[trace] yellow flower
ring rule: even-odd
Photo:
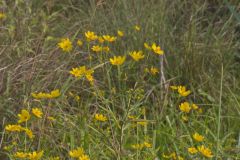
[[[98,37],[94,32],[88,31],[86,33],[85,31],[85,36],[87,39],[87,41],[93,41],[97,39],[98,39]]]
[[[76,101],[80,101],[80,96],[76,95],[78,96],[75,96],[74,98]]]
[[[112,36],[108,35],[103,35],[104,40],[109,41],[107,42],[112,42],[116,41],[117,37]]]
[[[136,25],[134,27],[136,31],[140,31],[141,30],[140,26]]]
[[[200,108],[196,111],[201,114],[203,112],[202,108]]]
[[[146,148],[151,148],[152,146],[153,145],[147,142],[145,142],[143,143]]]
[[[184,122],[188,122],[188,117],[187,116],[183,116],[181,117]]]
[[[189,95],[191,92],[190,90],[186,90],[186,87],[184,86],[178,86],[178,92],[181,96],[185,97]]]
[[[189,146],[188,151],[190,154],[194,154],[198,152],[198,150],[194,147],[190,147]]]
[[[192,104],[192,108],[195,110],[197,110],[199,108],[196,104]]]
[[[177,158],[176,154],[177,153],[173,152],[168,155],[166,155],[163,153],[162,157],[163,155],[163,157],[168,159],[171,158],[174,160],[178,159]]]
[[[94,118],[99,121],[103,121],[101,122],[107,121],[107,117],[101,114],[95,114]]]
[[[87,155],[83,155],[79,157],[79,160],[90,160],[89,156]]]
[[[130,146],[134,149],[140,150],[143,149],[144,145],[142,144],[134,144]]]
[[[15,132],[19,132],[23,130],[23,129],[24,128],[19,125],[8,125],[5,127],[6,131]]]
[[[123,37],[124,35],[123,31],[118,30],[117,33],[119,37]]]
[[[84,155],[84,149],[80,147],[78,147],[78,148],[71,151],[69,151],[69,155],[74,158],[78,158]]]
[[[161,50],[160,46],[158,46],[154,43],[153,42],[152,47],[153,52],[159,55],[163,55],[164,54],[163,50]]]
[[[148,45],[148,43],[144,43],[144,47],[149,50],[152,50],[151,46]]]
[[[98,39],[99,43],[104,43],[104,41],[103,37],[99,36]]]
[[[159,71],[156,67],[151,67],[150,69],[150,73],[153,75],[157,75],[155,74],[159,73]]]
[[[37,160],[41,159],[41,158],[43,155],[44,151],[37,152],[35,151],[31,153],[28,153],[28,159],[31,160]]]
[[[48,120],[55,121],[56,119],[54,117],[50,116],[47,117]]]
[[[139,60],[144,58],[143,52],[141,51],[132,51],[134,52],[130,52],[129,54],[135,61],[139,61]]]
[[[128,116],[129,119],[134,119],[132,120],[136,119],[136,116],[130,115],[129,115]]]
[[[50,157],[49,160],[60,160],[60,157],[56,156],[58,157]]]
[[[21,123],[26,122],[30,119],[30,115],[28,111],[24,109],[22,111],[21,109],[21,114],[18,114],[19,119],[18,123]]]
[[[189,113],[191,109],[191,107],[189,103],[187,102],[183,102],[185,103],[181,103],[179,106],[179,107],[182,112]]]
[[[42,116],[43,112],[38,108],[32,108],[32,112],[36,117],[41,118],[42,118]]]
[[[84,76],[84,75],[86,71],[86,66],[82,66],[77,68],[72,68],[72,69],[69,73],[76,77],[80,77]]]
[[[194,140],[199,141],[197,142],[202,142],[204,140],[204,136],[201,135],[197,133],[194,133],[193,136]]]
[[[97,52],[101,52],[102,51],[102,47],[98,45],[94,45],[91,49],[93,50],[91,51]]]
[[[92,69],[86,69],[86,66],[82,66],[77,68],[72,68],[71,72],[70,70],[70,74],[71,74],[78,78],[85,76],[89,82],[92,82],[94,79],[92,75],[94,72],[94,70]]]
[[[27,158],[28,157],[28,153],[20,152],[16,152],[14,155],[14,157],[19,158]]]
[[[107,45],[106,47],[102,47],[102,50],[106,52],[109,52],[110,50],[110,49]]]
[[[49,99],[56,98],[60,96],[60,92],[59,89],[55,89],[57,90],[54,90],[49,93],[41,93],[43,92],[35,93],[31,93],[32,96],[37,99],[45,99],[43,98]]]
[[[0,20],[6,18],[6,15],[4,13],[0,13]]]
[[[169,87],[173,90],[177,90],[178,88],[178,86],[174,86],[174,85]]]
[[[202,145],[200,146],[198,146],[198,151],[203,155],[208,158],[212,158],[213,157],[212,153],[210,149]]]
[[[113,65],[122,65],[125,61],[126,57],[124,56],[115,56],[112,58],[110,58],[110,63]]]
[[[148,125],[147,124],[147,122],[145,121],[140,121],[136,123],[139,125],[144,126]]]
[[[63,39],[65,38],[61,39],[62,40],[58,43],[59,49],[60,47],[63,51],[67,52],[70,52],[72,49],[73,48],[72,43],[69,39],[70,38],[67,38]]]
[[[30,139],[33,139],[34,137],[34,136],[31,130],[27,128],[25,128],[23,129]]]
[[[77,40],[77,45],[81,47],[83,44],[82,40],[78,39],[80,40]]]
[[[51,91],[50,96],[50,98],[56,98],[60,96],[60,92],[59,89],[58,89]]]

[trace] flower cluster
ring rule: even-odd
[[[32,132],[29,128],[23,127],[22,126],[18,124],[16,124],[10,125],[12,124],[5,126],[6,131],[13,132],[25,132],[31,140],[32,139],[34,138],[34,136]],[[20,114],[18,114],[19,119],[18,122],[19,123],[27,122],[31,117],[30,113],[27,111],[29,110],[23,109]],[[32,108],[32,111],[33,115],[37,117],[38,118],[42,118],[42,116],[43,112],[38,108]]]
[[[108,46],[104,47],[105,46],[94,45],[91,49],[93,49],[91,50],[97,53],[98,52],[109,52],[110,50],[110,48]]]
[[[134,149],[141,150],[144,148],[151,148],[152,147],[152,143],[151,145],[150,143],[145,141],[146,142],[144,142],[140,144],[134,144],[130,146]]]
[[[191,92],[190,90],[187,90],[185,86],[180,86],[182,85],[178,86],[170,86],[171,89],[176,90],[177,90],[180,96],[184,97],[188,96]]]
[[[14,156],[15,157],[21,159],[36,160],[38,160],[42,158],[44,151],[38,151],[40,152],[34,151],[32,152],[26,152],[28,153],[24,152],[16,152]]]
[[[190,147],[188,148],[188,152],[191,154],[197,154],[198,152],[202,154],[204,157],[208,158],[212,158],[213,156],[212,152],[209,148],[204,146],[205,145],[201,145],[201,146],[196,147],[198,148],[194,147]]]
[[[72,69],[69,73],[78,78],[84,77],[85,76],[88,81],[92,83],[94,80],[93,76],[91,75],[95,72],[94,71],[93,69],[87,69],[86,66],[79,66],[81,67],[73,68]]]
[[[159,45],[158,47],[156,43],[154,43],[150,46],[148,43],[144,43],[144,47],[148,50],[150,50],[154,52],[155,54],[159,55],[163,55],[164,53],[164,52]]]
[[[59,89],[55,89],[57,90],[54,90],[49,93],[45,93],[41,92],[37,93],[33,93],[31,94],[34,98],[39,99],[51,99],[56,98],[60,96],[60,92]]]

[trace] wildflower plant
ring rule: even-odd
[[[209,95],[199,91],[202,86],[195,83],[190,79],[182,77],[181,72],[189,72],[194,74],[186,63],[194,63],[190,58],[190,52],[194,53],[200,50],[199,55],[206,51],[205,46],[199,49],[202,45],[202,39],[196,42],[191,39],[201,28],[200,24],[189,25],[190,33],[186,32],[184,28],[169,30],[164,22],[158,25],[157,19],[148,19],[145,25],[140,19],[132,17],[131,11],[125,13],[134,23],[119,24],[114,21],[110,25],[100,23],[94,27],[96,18],[101,12],[115,15],[112,11],[116,6],[111,6],[112,2],[99,1],[90,5],[93,9],[94,14],[78,22],[72,24],[67,27],[59,27],[63,30],[67,28],[68,32],[57,31],[47,25],[57,17],[71,22],[79,17],[84,16],[86,8],[80,9],[72,4],[58,12],[54,12],[61,5],[51,6],[51,2],[44,4],[51,15],[46,15],[44,11],[40,17],[44,30],[40,38],[33,42],[40,46],[29,49],[38,58],[38,53],[45,52],[46,56],[44,60],[36,61],[31,59],[27,60],[34,63],[25,68],[33,68],[21,81],[27,81],[29,85],[24,85],[24,96],[19,96],[18,107],[11,111],[11,117],[3,123],[2,139],[0,145],[3,149],[3,153],[10,159],[47,160],[75,159],[79,160],[102,159],[150,160],[157,159],[167,159],[178,160],[191,159],[232,158],[231,153],[236,152],[237,141],[235,132],[231,132],[226,136],[220,132],[227,129],[229,125],[221,125],[228,117],[215,117],[222,114],[222,90],[220,96],[220,104],[209,104]],[[9,21],[6,27],[1,27],[10,34],[17,29],[22,30],[21,26],[16,28],[9,20],[9,14],[0,13],[0,19],[1,25],[5,25],[5,21]],[[18,56],[23,53],[14,48],[20,44],[31,45],[32,35],[21,39],[23,42],[14,44],[11,49]],[[185,46],[181,50],[170,46],[173,40],[189,40],[176,44]],[[167,37],[175,34],[176,30],[184,30],[185,35],[170,39]],[[10,85],[11,77],[2,80],[8,82],[6,96],[12,87],[18,87]],[[168,61],[173,56],[176,60],[178,65],[171,67],[172,62]],[[174,57],[175,53],[186,51],[188,55],[181,53],[179,57]],[[174,9],[176,2],[171,2],[169,7]],[[197,12],[190,18],[194,19],[200,13],[206,12]],[[62,37],[67,34],[66,38],[51,38],[52,35]],[[184,71],[176,68],[184,63]],[[209,42],[207,48],[218,46]],[[221,38],[213,40],[218,42],[227,34],[222,34]],[[156,24],[152,26],[147,25],[150,20]],[[170,18],[160,15],[159,20]],[[71,17],[76,12],[82,13],[77,16]],[[168,32],[169,36],[162,36],[163,32]],[[49,68],[41,68],[49,62]],[[124,3],[122,8],[127,8],[129,4]],[[16,100],[8,98],[9,104]],[[46,34],[51,34],[49,38],[44,39]],[[27,8],[26,12],[36,12]],[[82,22],[87,24],[78,28]],[[159,11],[164,11],[167,9],[162,7]],[[158,30],[154,29],[155,25],[159,26]],[[228,140],[228,136],[234,139],[232,141]],[[19,2],[15,6],[19,10]],[[34,79],[38,80],[34,83],[30,83]],[[14,41],[14,38],[10,38],[9,42]],[[222,79],[221,85],[226,82]],[[67,14],[70,7],[72,11]],[[231,23],[229,22],[221,30]],[[234,97],[236,103],[238,98]],[[30,23],[37,23],[37,20]],[[200,34],[200,38],[205,36]]]

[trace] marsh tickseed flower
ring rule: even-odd
[[[204,136],[201,135],[197,133],[194,133],[193,135],[193,139],[199,142],[202,142],[204,140]]]
[[[213,156],[212,151],[208,148],[202,145],[200,146],[198,146],[198,151],[204,156],[208,158],[212,158]]]
[[[29,138],[32,139],[34,138],[33,132],[29,129],[27,128],[23,128],[23,132],[24,130],[27,136],[28,135]]]
[[[102,44],[103,42],[104,44],[104,40],[103,37],[99,36],[98,38],[98,42]]]
[[[103,39],[109,42],[113,42],[116,41],[117,37],[108,35],[103,35]]]
[[[28,153],[20,152],[16,152],[14,155],[14,157],[19,158],[27,158],[28,157]]]
[[[192,107],[194,110],[198,110],[199,107],[195,104],[193,102]]]
[[[175,86],[173,85],[169,87],[173,90],[177,90],[178,88],[178,86]]]
[[[32,108],[32,111],[33,115],[34,115],[38,118],[42,118],[42,116],[43,112],[38,108]]]
[[[50,157],[49,160],[60,160],[60,157],[56,156],[58,157]]]
[[[144,43],[144,47],[149,50],[152,50],[152,47],[147,44],[149,43]]]
[[[189,153],[191,154],[195,154],[199,151],[194,147],[189,147],[188,150]]]
[[[151,67],[150,69],[150,73],[153,75],[157,75],[155,74],[159,73],[159,71],[156,67]]]
[[[126,57],[124,56],[115,56],[112,58],[110,58],[110,63],[113,65],[122,65],[125,61]]]
[[[79,47],[83,46],[83,41],[79,39],[77,40],[77,44]]]
[[[61,95],[59,89],[55,89],[57,90],[54,90],[49,93],[45,93],[41,92],[37,93],[31,93],[32,96],[37,99],[50,99],[59,97]]]
[[[188,102],[184,102],[179,105],[179,109],[183,112],[188,113],[190,112],[191,108],[190,104]]]
[[[77,147],[79,148],[69,151],[69,155],[74,158],[78,158],[84,155],[84,149],[81,147]]]
[[[89,156],[87,155],[83,155],[79,157],[79,160],[90,160]]]
[[[178,92],[181,96],[185,97],[189,95],[191,92],[190,90],[187,90],[185,86],[178,86]]]
[[[123,37],[124,35],[123,31],[119,30],[118,29],[117,33],[119,37]]]
[[[55,117],[49,116],[46,118],[51,121],[55,121],[57,119],[53,118]]]
[[[23,127],[19,125],[7,125],[5,128],[6,131],[13,132],[19,132],[23,130]]]
[[[95,114],[94,118],[98,121],[103,121],[101,122],[107,121],[107,117],[102,114]]]
[[[141,30],[140,26],[136,25],[135,24],[134,28],[136,31],[140,31]]]
[[[70,70],[70,74],[71,74],[76,77],[79,78],[83,77],[84,75],[86,78],[89,82],[93,82],[94,79],[92,75],[94,72],[94,70],[92,69],[87,69],[86,66],[81,66],[77,68],[72,68],[71,72]]]
[[[151,145],[150,143],[145,141],[144,143],[143,143],[146,148],[151,148],[152,147],[152,143]]]
[[[163,55],[164,53],[162,49],[161,50],[160,46],[157,46],[155,42],[154,44],[153,42],[152,47],[153,52],[159,55]]]
[[[37,152],[35,151],[31,153],[28,153],[28,159],[31,160],[37,160],[41,159],[41,158],[43,155],[44,151]]]
[[[62,50],[66,52],[70,52],[72,49],[73,48],[72,43],[69,39],[70,38],[65,38],[61,39],[62,40],[58,43],[58,47],[62,49]]]
[[[188,122],[188,117],[187,116],[183,116],[181,117],[184,122]]]
[[[143,52],[141,51],[132,51],[134,52],[130,52],[129,54],[135,61],[139,61],[139,60],[144,58]]]
[[[91,48],[92,50],[93,51],[97,53],[98,52],[106,51],[104,52],[109,52],[110,50],[111,49],[107,46],[103,47],[104,46],[95,45]]]
[[[0,20],[6,18],[6,14],[2,13],[0,13]]]
[[[19,118],[18,123],[21,123],[26,122],[30,119],[30,115],[28,111],[24,109],[20,111],[22,112],[19,114],[18,115]]]
[[[98,37],[94,32],[88,31],[86,33],[85,31],[85,36],[88,42],[89,41],[93,41],[98,39]]]
[[[93,50],[91,51],[97,52],[101,52],[102,51],[102,47],[98,45],[94,45],[91,49]]]

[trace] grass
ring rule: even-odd
[[[0,122],[0,159],[16,159],[16,152],[30,153],[44,151],[41,159],[58,159],[71,159],[69,152],[80,146],[91,159],[102,159],[106,160],[119,159],[133,160],[174,159],[240,159],[239,118],[240,112],[239,49],[239,1],[217,0],[192,1],[142,0],[118,0],[114,1],[106,0],[74,0],[44,1],[40,0],[26,1],[10,1],[2,0],[0,4],[0,13],[4,13],[6,17],[0,19]],[[94,53],[91,49],[93,45],[100,44],[96,41],[88,43],[84,34],[88,31],[93,31],[98,35],[108,34],[117,36],[117,30],[121,30],[125,33],[123,37],[118,36],[116,42],[102,44],[111,48],[109,53]],[[32,114],[30,120],[19,125],[31,129],[35,137],[31,140],[24,130],[17,132],[6,131],[6,127],[10,124],[16,124],[19,119],[18,115],[24,108]],[[77,78],[69,73],[71,69],[79,66],[85,66],[89,69],[93,69],[94,84],[90,84],[86,77]],[[49,93],[56,89],[60,89],[60,97],[43,99],[34,98],[31,94],[40,92]],[[150,44],[154,42],[164,50],[164,55],[158,55],[144,48],[145,41]],[[69,38],[73,45],[73,49],[68,53],[57,46],[62,38]],[[192,91],[190,95],[183,97],[177,91],[170,89],[171,85],[183,85]],[[185,101],[196,104],[202,111],[193,109],[187,114],[178,106]],[[116,55],[126,56],[126,60],[122,65],[114,66],[108,60]],[[145,58],[137,62],[129,56],[129,52],[143,50]],[[213,157],[209,158],[200,153],[199,149],[201,145],[210,149]],[[38,118],[30,112],[35,106],[43,112],[42,118]],[[202,142],[197,142],[192,136],[196,132],[205,137]],[[156,75],[150,72],[146,72],[146,68],[150,69],[153,65],[159,71]],[[188,151],[188,147],[197,147],[198,153],[191,155]],[[96,119],[96,114],[101,114],[108,119],[104,121]],[[83,47],[77,46],[77,39],[83,40]],[[140,31],[134,29],[135,24],[141,27]],[[56,120],[51,120],[50,116]]]

